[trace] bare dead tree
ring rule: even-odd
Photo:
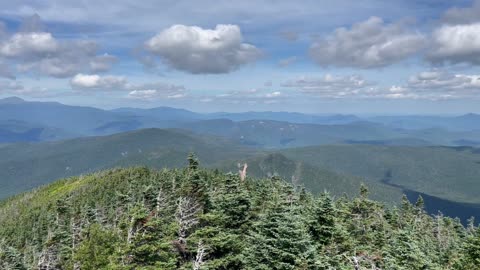
[[[178,243],[185,245],[186,243],[186,239],[188,230],[195,226],[198,222],[198,215],[201,211],[201,207],[199,203],[193,198],[189,197],[179,197],[177,204],[177,209],[175,217],[177,222],[179,226],[178,231]]]
[[[242,182],[246,179],[247,171],[248,166],[246,162],[245,164],[244,162],[243,169],[239,170],[239,173],[240,179]]]
[[[71,248],[72,252],[72,258],[74,258],[77,247],[81,240],[82,222],[82,220],[74,217],[72,217],[70,222],[71,226],[71,231],[72,235],[71,236],[72,240],[72,244]],[[73,269],[75,270],[79,270],[80,266],[78,262],[74,262]]]
[[[360,268],[360,266],[358,258],[355,256],[353,256],[352,260],[353,258],[354,268],[355,270],[359,270]]]
[[[198,243],[196,257],[193,266],[193,270],[200,270],[202,265],[204,264],[204,258],[206,255],[206,248],[201,239]]]
[[[156,200],[155,210],[156,210],[155,215],[157,218],[162,208],[164,208],[166,204],[166,199],[162,189],[160,188],[157,195]]]
[[[127,235],[127,243],[130,244],[132,243],[132,240],[134,236],[135,236],[137,232],[141,227],[142,223],[134,216],[132,216],[130,220],[130,224]]]
[[[360,262],[364,262],[370,264],[370,269],[373,270],[380,270],[382,269],[377,267],[375,262],[377,258],[374,256],[368,256],[367,254],[363,254],[361,253],[351,258],[352,262],[353,262],[354,270],[359,270],[361,269]]]
[[[60,270],[59,265],[59,259],[57,255],[58,253],[57,247],[55,244],[51,244],[42,250],[42,251],[39,257],[38,265],[38,270]],[[48,242],[52,239],[53,235],[52,231],[50,230],[49,230],[47,238]]]

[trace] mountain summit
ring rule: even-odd
[[[6,98],[0,99],[0,104],[15,104],[27,102],[24,99],[14,96],[10,97],[8,97]]]

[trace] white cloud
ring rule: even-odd
[[[124,76],[109,76],[107,75],[103,76],[96,74],[76,74],[70,81],[71,87],[76,90],[90,90],[105,91],[116,90],[129,92],[126,96],[127,98],[147,101],[159,99],[179,99],[187,96],[187,92],[185,88],[181,86],[159,82],[144,84],[131,84]]]
[[[52,97],[56,95],[56,93],[53,93],[46,88],[42,87],[30,87],[24,86],[21,82],[17,81],[0,81],[0,94],[17,95],[34,97],[41,98],[48,97]]]
[[[108,54],[104,54],[104,55],[94,57],[90,62],[90,67],[93,72],[102,72],[110,70],[111,66],[115,63],[117,62],[117,57]]]
[[[302,78],[284,83],[283,86],[289,88],[293,88],[297,90],[301,93],[310,95],[315,97],[327,99],[418,99],[419,95],[416,94],[409,89],[403,86],[398,86],[384,87],[368,81],[359,76],[335,76],[328,74],[321,78]]]
[[[49,32],[44,31],[38,14],[25,19],[19,32],[9,35],[0,29],[4,34],[0,34],[0,56],[9,66],[16,67],[16,72],[32,72],[53,77],[64,78],[72,76],[77,73],[84,72],[96,72],[108,70],[115,61],[115,57],[107,54],[101,55],[97,55],[97,44],[93,41],[81,39],[57,39]]]
[[[274,98],[279,97],[283,94],[279,91],[275,91],[270,93],[265,94],[265,97],[268,98]]]
[[[345,96],[356,93],[362,89],[373,86],[373,83],[368,82],[361,77],[356,75],[350,76],[335,76],[328,74],[320,78],[308,78],[304,77],[294,80],[282,84],[283,87],[294,88],[298,90],[303,93],[313,94],[315,95],[327,97],[332,97],[332,98]]]
[[[94,74],[92,75],[81,74],[77,74],[71,79],[70,83],[73,89],[89,89],[112,90],[125,90],[128,86],[126,78],[121,76],[102,76]]]
[[[50,53],[54,53],[58,48],[58,44],[51,34],[52,33],[40,32],[21,32],[15,34],[7,41],[0,45],[0,55],[7,57],[20,57],[18,56],[26,57],[34,55],[45,55]]]
[[[204,29],[197,26],[174,25],[169,28],[164,30],[145,42],[146,49],[159,57],[169,66],[173,68],[195,74],[220,73],[227,73],[236,69],[245,64],[253,62],[260,57],[260,51],[254,46],[243,42],[242,34],[239,27],[235,25],[218,25],[213,29]]]
[[[454,64],[463,62],[478,65],[480,64],[480,23],[474,23],[476,24],[462,25],[444,25],[433,31],[432,38],[432,49],[427,55],[428,60],[434,63],[445,63],[445,62]]]
[[[253,88],[253,89],[234,91],[232,91],[216,95],[208,96],[204,96],[200,98],[200,102],[212,102],[216,101],[224,103],[239,104],[243,103],[254,104],[268,104],[277,103],[282,100],[286,100],[289,96],[280,91],[272,91],[268,89],[261,89]]]
[[[171,99],[175,99],[182,98],[186,96],[186,94],[182,93],[167,95],[161,90],[132,90],[128,95],[128,97],[133,99],[148,100],[152,100],[162,98]]]
[[[436,70],[429,71],[421,72],[410,77],[406,84],[402,86],[393,86],[386,90],[380,88],[371,93],[373,97],[380,97],[392,99],[416,99],[437,100],[471,98],[480,98],[480,75],[453,74],[446,71]]]
[[[458,96],[475,95],[480,93],[480,75],[453,74],[445,71],[430,71],[426,72],[422,72],[411,77],[408,82],[407,86],[412,89],[416,89],[420,91],[424,91],[440,93],[446,93],[453,96]]]
[[[136,99],[148,101],[152,100],[161,99],[176,99],[183,98],[187,96],[187,92],[183,86],[161,83],[153,83],[151,84],[147,84],[135,86],[129,86],[130,91],[127,97],[132,99]]]
[[[371,17],[366,21],[354,24],[351,29],[343,28],[339,28],[331,35],[314,43],[310,49],[310,55],[320,66],[330,66],[368,68],[383,67],[404,59],[414,54],[424,47],[425,43],[425,39],[421,34],[413,32],[407,30],[405,25],[400,23],[394,24],[385,24],[381,18],[375,17]]]

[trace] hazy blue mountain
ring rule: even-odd
[[[466,115],[456,116],[387,116],[380,116],[368,118],[369,121],[371,121],[384,124],[391,127],[406,129],[421,129],[440,128],[455,131],[465,131],[480,130],[480,115],[471,113]]]
[[[231,113],[220,112],[216,113],[208,114],[207,117],[211,119],[219,119],[217,118],[229,119],[235,121],[262,120],[280,121],[296,123],[324,124],[347,124],[363,120],[355,115],[344,115],[340,114],[330,115],[314,115],[292,112],[253,112]]]
[[[9,125],[3,125],[0,135],[0,142],[11,141],[37,141],[59,139],[74,137],[100,135],[104,135],[127,131],[154,126],[163,126],[157,120],[129,114],[121,114],[96,108],[80,106],[71,106],[53,102],[35,102],[25,101],[16,97],[10,97],[12,98],[0,99],[0,123],[10,123]],[[21,127],[17,127],[11,123],[23,123]],[[13,138],[19,129],[22,132],[18,134],[18,139]],[[50,134],[49,129],[55,130],[55,134]],[[29,131],[26,123],[32,127]],[[44,132],[51,135],[42,135]]]
[[[12,98],[0,102],[0,121],[11,120],[13,119],[62,129],[69,132],[80,135],[90,135],[93,127],[97,126],[123,118],[114,113],[90,107],[70,106],[54,102],[11,102]]]
[[[122,108],[109,111],[90,107],[70,106],[52,102],[29,102],[16,97],[0,99],[0,143],[28,141],[32,142],[88,136],[106,135],[146,128],[179,128],[193,131],[197,133],[221,136],[240,141],[244,144],[258,147],[273,148],[293,147],[337,143],[388,145],[463,145],[474,146],[480,144],[480,115],[472,114],[455,117],[416,116],[389,116],[369,118],[369,122],[352,115],[337,115],[323,116],[284,112],[258,112],[201,114],[182,109],[163,107],[148,109]]]
[[[170,120],[176,120],[178,121],[183,120],[183,121],[187,120],[191,121],[194,120],[205,119],[209,118],[205,115],[182,109],[173,108],[169,107],[158,107],[149,109],[129,108],[120,108],[112,110],[112,112],[120,113],[126,115],[138,116],[142,116],[156,119],[161,121]]]
[[[12,96],[14,97],[9,97],[1,99],[0,100],[0,104],[18,104],[26,102],[26,101],[18,97]]]
[[[0,143],[26,142],[30,142],[49,141],[70,138],[74,137],[74,134],[71,134],[64,130],[36,124],[28,123],[23,121],[15,120],[2,120],[0,123]]]
[[[299,123],[324,124],[344,124],[361,121],[361,118],[353,115],[344,115],[340,114],[330,115],[315,115],[292,112],[274,112],[270,111],[260,112],[249,112],[229,113],[225,112],[211,113],[198,113],[187,110],[168,107],[158,107],[147,109],[129,108],[122,108],[111,110],[114,112],[123,113],[132,115],[152,117],[158,120],[201,120],[224,119],[228,119],[234,121],[261,120],[282,121],[286,122]]]

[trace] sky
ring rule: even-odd
[[[314,113],[399,114],[456,114],[480,111],[480,1],[424,0],[409,1],[405,0],[387,1],[381,0],[291,1],[269,0],[220,1],[206,0],[185,1],[67,0],[0,0],[0,97],[17,96],[28,100],[61,102],[66,104],[92,106],[103,108],[172,106],[202,112],[225,111],[292,111]]]

